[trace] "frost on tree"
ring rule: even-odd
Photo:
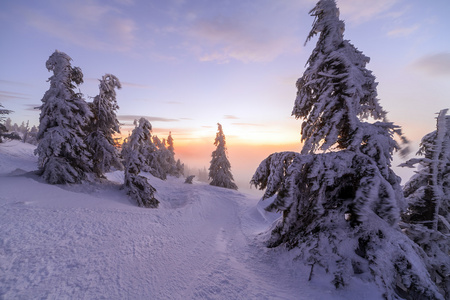
[[[268,211],[282,211],[282,217],[274,229],[268,242],[269,248],[284,245],[289,249],[296,249],[301,259],[311,266],[310,278],[314,278],[317,267],[325,270],[336,287],[344,286],[356,277],[366,281],[373,281],[382,289],[387,299],[423,297],[431,299],[442,298],[427,272],[422,253],[398,228],[400,213],[404,206],[404,200],[399,178],[391,169],[393,151],[402,150],[394,136],[405,142],[399,127],[386,120],[386,113],[380,105],[377,95],[375,78],[366,66],[370,59],[343,38],[344,22],[339,19],[339,11],[334,0],[320,0],[309,13],[316,18],[307,41],[319,34],[318,41],[307,63],[307,68],[297,83],[298,90],[292,114],[297,118],[303,118],[301,130],[304,145],[301,153],[289,152],[274,153],[262,162],[250,182],[261,189],[266,189],[263,199],[272,198]]]
[[[212,159],[210,164],[209,173],[209,179],[211,179],[210,185],[232,189],[237,189],[237,185],[232,181],[234,181],[233,176],[231,172],[231,166],[229,161],[227,157],[227,152],[226,145],[225,136],[223,132],[221,124],[218,123],[218,129],[215,140],[214,145],[216,146],[216,150],[212,152]]]
[[[128,137],[123,145],[122,154],[124,161],[125,174],[124,183],[127,193],[140,207],[157,208],[160,202],[153,196],[156,190],[148,181],[147,179],[139,174],[146,164],[148,143],[151,138],[151,131],[152,127],[149,121],[144,118],[141,118],[130,136]]]
[[[116,149],[113,137],[115,133],[120,133],[120,125],[115,112],[119,109],[116,99],[116,88],[121,88],[121,84],[117,77],[111,74],[107,74],[102,77],[99,86],[100,92],[90,104],[91,110],[94,116],[89,125],[89,132],[86,141],[92,154],[93,168],[98,177],[104,177],[105,173],[110,171],[112,167],[121,170],[122,166],[117,148]]]
[[[447,110],[443,110],[438,114],[436,130],[424,136],[417,154],[425,156],[421,158],[414,158],[401,165],[407,167],[419,166],[418,170],[414,176],[405,184],[404,193],[409,206],[403,216],[405,233],[427,253],[428,267],[433,280],[440,288],[446,299],[450,299],[450,200],[450,116],[446,115]]]
[[[84,131],[92,115],[87,104],[84,100],[81,93],[75,91],[76,85],[83,83],[83,75],[80,68],[70,66],[71,58],[66,54],[57,50],[49,57],[46,63],[46,68],[54,74],[49,78],[50,87],[42,99],[39,129],[37,137],[39,143],[35,152],[39,156],[38,165],[43,178],[49,183],[53,184],[72,183],[77,183],[86,177],[86,173],[92,171],[92,166],[90,154],[84,141],[86,135]]]

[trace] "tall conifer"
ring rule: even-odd
[[[49,78],[50,87],[42,99],[39,129],[37,136],[39,143],[35,153],[39,156],[38,165],[44,179],[51,184],[80,182],[85,177],[87,173],[92,171],[92,164],[90,154],[84,141],[87,136],[84,131],[92,114],[81,93],[75,91],[76,85],[83,83],[83,75],[80,68],[71,66],[70,62],[72,59],[66,54],[57,50],[49,57],[46,63],[46,68],[54,74]]]
[[[227,152],[225,136],[222,129],[222,125],[218,122],[218,129],[215,140],[214,144],[217,148],[212,153],[212,159],[210,163],[209,174],[209,179],[211,179],[210,185],[222,187],[232,189],[237,189],[237,185],[232,181],[234,181],[233,176],[231,172],[231,165],[227,157]]]
[[[307,62],[307,68],[297,83],[298,90],[292,114],[297,118],[303,118],[301,130],[304,145],[301,153],[289,152],[274,153],[262,162],[250,182],[261,189],[266,189],[264,199],[278,194],[266,210],[283,212],[282,218],[272,232],[268,247],[274,247],[284,244],[290,249],[298,249],[300,258],[312,267],[310,278],[314,278],[315,268],[323,268],[330,276],[335,287],[345,286],[355,276],[374,282],[384,290],[384,295],[388,300],[403,296],[439,298],[439,294],[428,276],[419,250],[397,227],[404,201],[399,178],[391,169],[392,153],[401,148],[394,138],[395,134],[405,143],[399,127],[386,120],[386,113],[380,105],[377,97],[375,77],[365,66],[370,60],[343,37],[345,26],[339,18],[339,11],[334,0],[320,0],[310,13],[315,19],[307,41],[319,34],[316,46]]]

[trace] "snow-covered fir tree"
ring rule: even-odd
[[[76,85],[83,83],[83,75],[80,68],[71,66],[71,58],[65,53],[56,50],[49,58],[46,63],[46,68],[54,74],[49,78],[50,87],[42,99],[39,129],[37,136],[39,143],[35,152],[39,157],[38,166],[43,177],[47,182],[52,184],[73,183],[79,182],[86,177],[86,173],[92,171],[92,164],[90,154],[84,141],[86,135],[84,131],[92,114],[81,93],[75,91]]]
[[[157,135],[152,137],[153,142],[152,144],[151,151],[148,151],[147,160],[147,166],[146,170],[154,176],[163,180],[166,180],[170,169],[171,168],[169,164],[169,158],[170,154],[166,147],[164,138],[162,141]]]
[[[105,173],[111,170],[111,166],[117,169],[122,169],[122,165],[119,154],[114,142],[113,135],[120,132],[120,125],[115,112],[119,109],[116,98],[116,88],[121,88],[121,84],[118,78],[111,74],[105,74],[100,81],[99,88],[99,95],[96,96],[90,106],[93,116],[88,127],[89,133],[87,137],[86,142],[92,154],[93,168],[96,175],[103,178]]]
[[[319,34],[317,43],[307,63],[307,68],[297,83],[298,90],[292,114],[297,118],[303,118],[301,130],[304,145],[301,153],[290,152],[274,153],[262,162],[250,182],[265,191],[264,199],[273,197],[267,211],[283,211],[283,216],[272,232],[268,247],[283,245],[298,252],[299,258],[311,266],[310,279],[314,277],[317,268],[322,268],[330,277],[331,282],[338,288],[347,285],[353,277],[374,282],[383,290],[386,299],[408,298],[442,299],[437,288],[430,278],[423,260],[423,253],[399,229],[400,210],[405,206],[399,179],[391,169],[392,153],[401,149],[394,136],[405,142],[399,127],[386,120],[386,113],[380,105],[377,95],[375,78],[366,66],[370,59],[343,38],[344,22],[339,19],[339,11],[334,0],[320,0],[309,13],[316,18],[306,41]]]
[[[237,189],[237,185],[232,181],[234,181],[233,176],[231,172],[231,165],[227,157],[227,152],[225,136],[222,129],[222,125],[218,122],[218,129],[215,140],[214,144],[217,148],[212,153],[212,159],[210,163],[209,174],[209,179],[211,179],[210,185],[232,189]]]
[[[153,196],[156,190],[148,181],[147,178],[140,175],[140,173],[146,164],[148,143],[151,138],[151,133],[152,127],[149,121],[144,118],[141,118],[129,137],[127,138],[122,147],[122,155],[124,159],[124,168],[125,170],[124,183],[127,193],[140,207],[157,208],[160,202]]]
[[[422,248],[427,255],[429,264],[428,268],[433,280],[441,289],[446,299],[450,299],[450,177],[450,116],[446,114],[448,110],[444,109],[438,114],[436,130],[424,136],[421,142],[417,155],[423,155],[423,158],[414,158],[401,165],[407,167],[419,166],[418,170],[414,176],[405,184],[404,189],[405,196],[408,202],[408,208],[403,215],[404,227],[406,234]]]
[[[0,105],[0,143],[3,142],[3,138],[8,137],[8,136],[7,132],[9,131],[8,124],[5,120],[5,115],[12,113],[12,111],[4,108],[4,107],[1,103]],[[10,124],[11,123],[11,119],[9,118],[8,117],[9,123]]]
[[[173,176],[179,177],[183,175],[184,173],[184,164],[182,164],[180,160],[175,160],[175,158],[174,141],[172,137],[171,132],[169,132],[169,135],[167,139],[167,149],[169,153],[169,163],[170,167],[169,174]]]
[[[170,155],[169,159],[169,163],[172,165],[175,165],[175,159],[174,142],[171,133],[170,131],[167,140],[167,149]]]

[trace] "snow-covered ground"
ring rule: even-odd
[[[272,224],[280,216],[264,212],[263,206],[268,205],[255,196],[196,182],[191,185],[183,183],[184,179],[170,178],[165,181],[149,177],[161,203],[158,209],[139,208],[120,190],[124,172],[108,173],[109,182],[74,185],[48,185],[30,171],[36,170],[37,159],[33,154],[34,146],[15,141],[0,144],[0,299],[381,299],[381,294],[375,287],[355,280],[346,290],[335,290],[329,283],[329,277],[316,275],[308,282],[309,268],[294,258],[296,253],[281,248],[269,249],[264,246],[264,239]]]

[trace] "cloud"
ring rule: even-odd
[[[143,84],[139,84],[135,83],[125,82],[121,81],[122,87],[126,87],[137,88],[147,89],[152,88],[151,86]]]
[[[30,95],[22,93],[11,92],[5,91],[0,91],[0,101],[4,101],[21,99],[21,100],[25,99],[29,99],[31,98]]]
[[[224,118],[227,119],[239,119],[239,118],[233,115],[224,115]]]
[[[119,120],[119,121],[128,122],[134,122],[134,120],[139,119],[142,117],[146,118],[147,120],[151,122],[155,121],[160,122],[176,122],[180,121],[177,119],[173,119],[157,117],[150,116],[136,115],[119,115],[117,116]]]
[[[356,23],[361,23],[366,22],[375,18],[382,16],[391,15],[395,12],[395,15],[403,14],[403,11],[395,11],[391,9],[401,0],[360,0],[356,1],[352,0],[341,0],[337,3],[341,13],[342,14],[341,19],[343,18],[348,21]]]
[[[420,26],[418,25],[413,25],[413,26],[394,29],[388,32],[387,35],[390,37],[403,37],[408,36],[415,32],[416,30],[420,28]]]
[[[247,123],[232,123],[233,125],[240,126],[253,126],[258,127],[265,126],[261,124]]]
[[[134,20],[124,17],[122,12],[116,8],[109,5],[102,4],[98,4],[94,1],[84,0],[85,1],[69,2],[61,1],[52,3],[50,8],[43,10],[32,9],[25,7],[22,9],[30,26],[53,37],[78,46],[98,50],[129,51],[134,45],[136,39],[135,34],[137,27]]]
[[[27,83],[15,81],[4,80],[0,79],[0,84],[14,85],[21,86],[25,86],[29,87],[33,85]]]
[[[195,42],[192,48],[197,54],[201,61],[218,61],[224,63],[228,62],[232,59],[245,62],[262,61],[270,61],[287,50],[293,42],[293,38],[279,33],[275,33],[270,27],[258,23],[251,20],[243,21],[229,17],[222,16],[217,18],[197,20],[189,29],[188,34]]]
[[[31,111],[35,112],[40,111],[39,108],[42,105],[40,104],[25,104],[23,105],[27,108],[24,109],[27,111]]]
[[[123,88],[124,87],[131,88],[148,89],[152,88],[150,85],[135,83],[128,82],[124,81],[120,81]],[[96,83],[98,84],[99,83],[99,79],[95,78],[88,78],[83,81],[87,82]]]
[[[299,24],[299,18],[313,5],[310,0],[295,1],[289,0],[280,1],[266,0],[255,1],[245,0],[229,2],[225,1],[197,4],[181,7],[178,13],[177,20],[181,20],[173,34],[180,34],[184,40],[183,46],[197,56],[200,61],[213,61],[221,63],[227,63],[231,61],[252,62],[265,62],[272,61],[279,56],[286,53],[298,52],[303,47],[298,36]]]
[[[411,64],[411,67],[414,69],[433,76],[450,76],[450,52],[442,52],[438,53],[424,56],[420,58]]]

